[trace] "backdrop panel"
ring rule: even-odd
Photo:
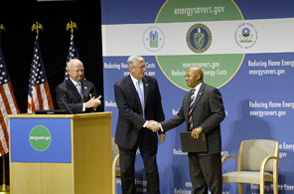
[[[256,1],[252,0],[244,1],[221,0],[217,1],[209,0],[146,0],[142,1],[128,0],[124,1],[114,0],[101,0],[104,79],[104,95],[105,111],[112,111],[112,136],[114,136],[118,112],[114,98],[113,84],[129,74],[126,62],[128,57],[133,54],[144,56],[146,63],[146,74],[157,78],[162,96],[162,101],[166,119],[173,117],[179,110],[183,96],[189,90],[184,79],[185,73],[188,68],[196,65],[203,68],[205,76],[203,81],[218,88],[222,92],[227,118],[221,123],[222,131],[222,155],[237,155],[241,140],[261,138],[278,140],[280,145],[279,180],[279,193],[286,194],[294,193],[294,168],[291,161],[294,157],[294,142],[293,137],[294,95],[292,91],[294,68],[294,39],[293,35],[294,25],[293,1],[287,0],[280,1],[276,0],[269,1],[263,0]],[[189,176],[187,155],[181,149],[179,133],[185,130],[185,126],[181,125],[173,130],[169,131],[165,142],[159,146],[158,160],[162,193],[191,193],[192,187]],[[136,166],[136,176],[138,191],[142,193],[146,193],[146,181],[141,157],[137,157]],[[237,186],[233,184],[224,184],[223,194],[232,194],[237,193]],[[259,186],[254,184],[244,186],[244,193],[259,193]],[[236,169],[236,162],[228,160],[223,168],[223,172]],[[267,193],[272,193],[272,184],[266,186]],[[121,180],[117,179],[117,187]],[[119,188],[117,193],[121,192]]]

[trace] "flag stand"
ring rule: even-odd
[[[8,194],[10,193],[8,189],[7,191],[6,182],[6,178],[5,173],[6,175],[5,168],[5,152],[2,157],[2,161],[3,175],[3,181],[2,188],[0,192],[0,194]],[[0,44],[1,42],[1,30],[5,30],[4,26],[2,25],[4,24],[0,24]]]
[[[6,182],[6,178],[5,173],[6,175],[5,170],[5,155],[4,153],[2,157],[2,161],[3,175],[3,181],[2,188],[0,192],[0,194],[9,194],[10,193],[8,189],[7,191]]]

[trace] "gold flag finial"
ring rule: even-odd
[[[0,45],[1,43],[1,32],[2,30],[5,31],[5,28],[3,24],[0,24]]]
[[[3,24],[0,24],[0,32],[1,34],[1,30],[5,31],[5,28]]]
[[[70,22],[67,23],[66,28],[67,32],[70,28],[71,30],[71,34],[73,34],[74,30],[75,27],[77,31],[77,26],[75,22],[70,21]]]
[[[36,31],[37,37],[39,34],[39,30],[43,30],[43,27],[41,23],[35,22],[32,26],[32,33],[35,29]]]

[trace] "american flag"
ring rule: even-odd
[[[67,61],[66,62],[70,61],[71,59],[75,58],[79,59],[79,55],[76,47],[74,43],[74,36],[75,35],[71,34],[70,39],[70,43],[68,51]],[[65,67],[65,74],[64,79],[67,80],[69,76]]]
[[[40,48],[38,36],[37,35],[35,44],[33,57],[31,67],[28,96],[28,110],[27,108],[28,113],[33,113],[37,110],[53,110],[54,108],[52,100],[48,82],[44,66]]]
[[[19,114],[20,112],[17,105],[14,95],[12,84],[8,73],[3,54],[1,46],[0,47],[0,109],[1,107],[0,114],[0,156],[1,156],[9,152],[9,138],[7,129],[8,119],[7,115],[12,114]]]

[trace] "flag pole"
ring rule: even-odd
[[[31,69],[29,81],[28,96],[28,101],[27,112],[29,113],[33,113],[37,110],[54,110],[54,107],[52,99],[48,81],[46,74],[40,47],[39,42],[39,34],[40,30],[43,30],[43,27],[41,23],[35,22],[32,26],[32,33],[35,29],[36,31],[35,44],[34,46],[32,63],[31,64]]]
[[[6,180],[6,178],[5,173],[6,175],[5,166],[5,152],[2,157],[2,161],[3,177],[3,181],[2,188],[0,192],[0,194],[8,194],[10,193],[8,189],[7,191]],[[1,32],[2,30],[5,31],[4,25],[2,24],[0,24],[0,45],[1,43]]]
[[[4,153],[2,157],[2,161],[3,175],[3,181],[2,188],[0,192],[0,194],[9,194],[10,193],[8,189],[7,191],[6,180],[6,178],[5,173],[6,175],[5,168],[5,155]]]
[[[0,24],[0,45],[1,43],[1,32],[2,30],[5,31],[5,28],[3,24]]]
[[[78,27],[77,24],[75,22],[71,21],[66,24],[66,31],[70,30],[71,34],[70,37],[70,41],[68,53],[66,61],[66,65],[65,70],[64,80],[67,80],[69,77],[67,70],[67,61],[68,63],[71,59],[75,58],[79,58],[78,52],[74,43],[74,32],[75,28],[77,31]]]

